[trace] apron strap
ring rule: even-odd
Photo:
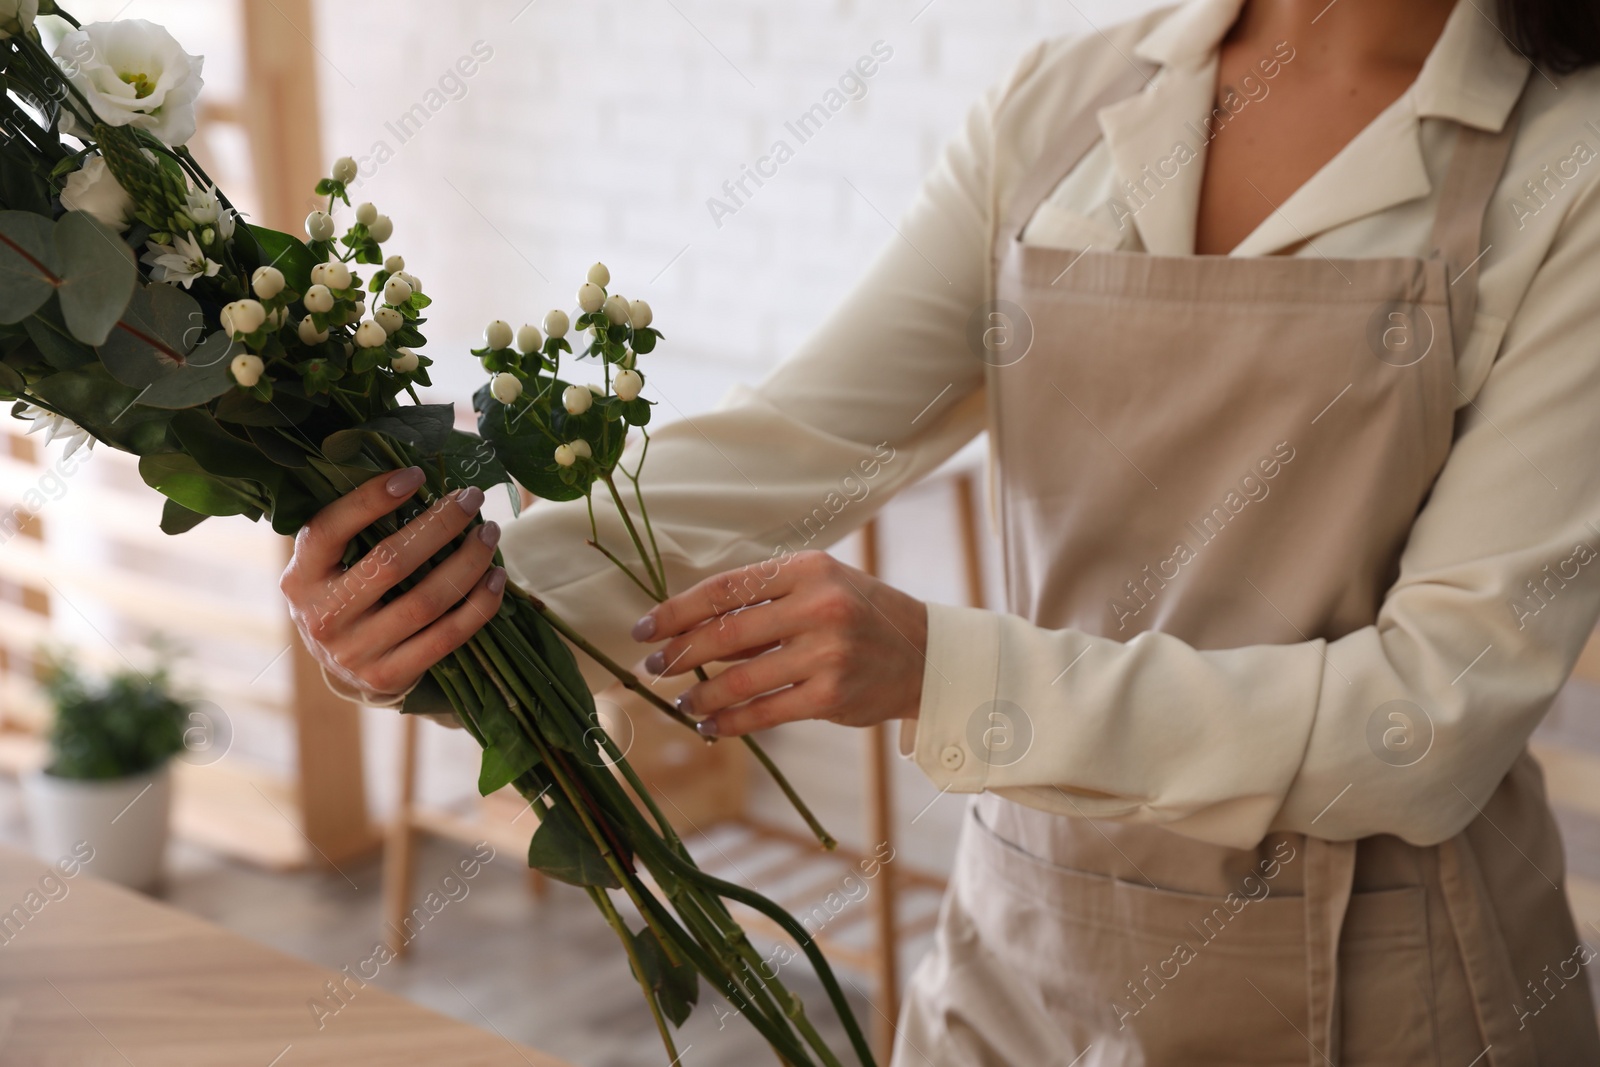
[[[1431,240],[1432,253],[1444,261],[1449,282],[1452,342],[1458,355],[1471,333],[1478,301],[1478,285],[1476,280],[1457,288],[1455,283],[1477,267],[1485,251],[1482,245],[1483,225],[1491,199],[1500,182],[1520,122],[1521,106],[1520,100],[1499,131],[1488,131],[1460,124],[1451,164],[1441,189]]]
[[[994,255],[997,261],[1003,258],[1007,245],[1020,237],[1036,210],[1102,136],[1097,117],[1100,110],[1133,95],[1144,88],[1158,68],[1154,64],[1132,60],[1125,71],[1074,116],[1064,131],[1052,139],[1044,154],[1034,162],[1024,178],[1012,194],[995,235]]]
[[[1356,841],[1331,841],[1313,837],[1305,837],[1306,857],[1304,899],[1306,935],[1306,948],[1309,1067],[1322,1067],[1339,1063],[1338,948],[1353,883],[1356,857]]]

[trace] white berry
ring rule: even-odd
[[[513,332],[511,326],[503,320],[494,320],[485,328],[484,335],[485,347],[494,350],[502,350],[510,347],[513,342]]]
[[[570,319],[566,312],[559,310],[553,310],[546,315],[544,322],[544,331],[550,338],[564,338],[570,328]]]
[[[624,369],[619,371],[613,380],[613,389],[618,398],[626,402],[636,399],[642,390],[643,380],[637,371],[630,369]]]
[[[555,462],[562,467],[570,467],[575,464],[577,457],[575,451],[570,445],[563,444],[555,447],[554,454]]]
[[[246,388],[251,388],[259,382],[264,372],[264,363],[258,356],[251,354],[242,354],[233,358],[230,364],[230,369],[237,383]]]
[[[399,353],[391,362],[392,369],[398,374],[409,374],[417,370],[419,365],[419,356],[409,349],[401,348]]]
[[[587,272],[587,282],[603,288],[610,284],[611,276],[609,270],[603,263],[597,262]]]
[[[332,310],[334,303],[334,297],[328,286],[321,284],[314,284],[308,289],[303,298],[304,305],[308,311],[315,313],[326,313]]]
[[[568,413],[575,416],[582,415],[590,409],[595,395],[585,386],[574,385],[566,388],[562,395],[563,406]]]
[[[310,345],[320,344],[328,340],[330,333],[326,330],[317,330],[314,321],[308,316],[300,321],[298,328],[298,335],[303,344]]]
[[[308,235],[312,240],[323,241],[331,240],[335,233],[335,225],[331,216],[323,211],[315,210],[308,215],[305,221],[305,228]]]
[[[649,326],[653,320],[653,312],[649,304],[643,300],[634,300],[630,306],[630,321],[632,326],[638,330]]]
[[[285,287],[285,279],[283,274],[275,267],[268,265],[259,267],[252,275],[252,288],[258,297],[265,300],[269,300],[278,295]]]
[[[502,372],[497,374],[491,379],[490,392],[494,399],[504,405],[508,405],[516,401],[523,392],[523,384],[517,376],[508,372]]]

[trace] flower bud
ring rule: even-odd
[[[230,369],[234,378],[239,385],[246,388],[254,387],[260,380],[264,372],[264,363],[257,355],[245,353],[234,357],[230,364]]]
[[[314,284],[308,289],[303,298],[304,305],[309,312],[318,313],[326,313],[332,310],[334,303],[334,297],[328,286],[323,284]]]
[[[393,222],[388,216],[379,214],[371,223],[367,224],[370,236],[380,244],[389,240],[393,234]]]
[[[518,351],[525,355],[538,351],[543,343],[543,339],[537,327],[525,324],[517,331],[515,344]]]
[[[418,355],[409,349],[401,348],[398,355],[391,362],[391,367],[397,374],[410,374],[417,370],[420,362]]]
[[[404,326],[404,319],[400,312],[390,307],[384,307],[378,309],[374,314],[374,320],[384,330],[386,335],[392,335]]]
[[[370,319],[361,323],[355,334],[355,343],[362,348],[375,348],[383,345],[387,338],[387,334],[381,325]]]
[[[405,262],[402,256],[397,254],[388,256],[383,264],[384,270],[392,274],[397,274],[405,270]]]
[[[331,176],[337,181],[348,184],[358,176],[358,165],[353,158],[347,156],[337,159],[332,167]]]
[[[597,262],[588,270],[587,281],[599,287],[604,288],[610,284],[611,276],[609,270],[603,263]]]
[[[398,306],[406,304],[413,294],[412,286],[402,277],[396,275],[391,277],[386,281],[383,292],[384,300],[391,305]]]
[[[578,291],[577,298],[580,308],[585,312],[591,314],[599,311],[605,302],[606,296],[603,289],[592,282],[585,282]]]
[[[576,456],[586,459],[592,458],[592,449],[588,441],[580,438],[571,441],[568,445]]]
[[[258,297],[264,300],[269,300],[277,296],[285,287],[285,279],[283,274],[275,267],[268,265],[259,267],[252,275],[252,289]]]
[[[510,347],[513,342],[513,332],[509,324],[503,320],[494,320],[484,330],[485,347],[494,350],[502,350]]]
[[[349,288],[351,281],[351,273],[347,265],[340,261],[335,260],[319,264],[313,267],[310,276],[312,283],[324,285],[331,289],[342,290]]]
[[[553,338],[564,338],[570,328],[570,319],[566,312],[559,310],[553,310],[546,315],[543,325],[546,335]]]
[[[245,299],[226,304],[220,313],[221,325],[230,336],[236,337],[252,333],[261,328],[266,320],[266,311],[262,304],[253,299]]]
[[[575,464],[577,457],[576,453],[572,446],[567,444],[557,445],[554,451],[555,462],[562,467],[571,467]]]
[[[316,330],[315,322],[308,316],[300,320],[298,327],[298,335],[301,342],[309,346],[320,344],[328,340],[330,333],[326,330]]]
[[[494,399],[504,405],[508,405],[516,401],[521,395],[523,391],[523,384],[516,375],[508,372],[502,372],[497,374],[491,379],[490,392]]]
[[[357,222],[370,227],[378,217],[376,206],[369,202],[364,202],[357,206],[355,213]]]
[[[613,389],[618,398],[626,402],[636,399],[642,390],[643,380],[637,371],[630,369],[623,369],[617,373],[613,380]]]
[[[630,324],[638,330],[650,326],[653,320],[653,312],[649,304],[643,300],[633,300],[630,306]]]
[[[577,416],[582,415],[590,409],[593,403],[594,395],[586,386],[574,385],[566,388],[562,395],[563,406],[570,415]]]
[[[606,298],[603,307],[604,312],[611,325],[628,325],[630,308],[628,302],[619,295],[613,294]]]
[[[335,233],[335,225],[331,216],[323,211],[315,210],[308,215],[305,221],[305,229],[308,235],[312,240],[323,241],[331,240]]]

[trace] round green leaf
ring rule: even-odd
[[[241,348],[222,331],[214,332],[179,365],[150,385],[141,394],[138,401],[143,406],[166,409],[179,409],[205,404],[232,389],[235,384],[229,369],[231,359]]]
[[[198,303],[179,288],[164,284],[152,284],[136,288],[118,324],[99,347],[100,359],[115,378],[126,385],[142,388],[173,372],[184,362],[191,347],[205,335],[205,317]]]
[[[0,324],[10,325],[22,321],[44,304],[54,290],[57,279],[57,256],[51,237],[54,225],[48,217],[21,211],[0,211]]]
[[[60,268],[61,279],[58,291],[64,319],[73,336],[86,344],[97,345],[103,343],[126,309],[138,280],[137,263],[132,250],[118,236],[85,212],[69,211],[57,222],[53,237]]]

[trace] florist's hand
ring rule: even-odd
[[[645,668],[657,675],[678,675],[717,661],[740,661],[715,677],[695,685],[678,698],[679,708],[699,722],[700,732],[709,737],[740,735],[798,719],[816,718],[851,726],[870,726],[895,718],[915,718],[920,704],[927,633],[927,613],[925,604],[822,552],[810,551],[717,575],[656,606],[636,624],[632,636],[642,642],[669,640],[646,659]]]
[[[347,545],[362,530],[392,512],[420,488],[425,478],[422,468],[414,467],[373,478],[318,513],[298,534],[290,563],[279,582],[295,623],[312,655],[337,679],[378,703],[408,691],[429,668],[466,642],[495,615],[503,595],[506,571],[490,566],[501,529],[489,521],[410,590],[384,604],[380,598],[461,534],[482,506],[483,491],[469,487],[446,496],[347,568],[340,563]]]

